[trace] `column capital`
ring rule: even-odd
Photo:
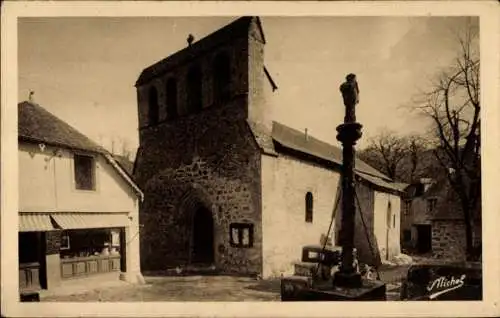
[[[337,136],[337,140],[341,141],[344,144],[348,143],[355,144],[357,140],[361,139],[362,133],[361,131],[362,125],[356,122],[352,122],[350,123],[346,123],[339,125],[336,129],[338,133]]]

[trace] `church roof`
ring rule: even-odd
[[[273,122],[272,136],[275,141],[288,148],[309,154],[319,158],[327,160],[337,164],[342,164],[342,149],[336,146],[330,144],[308,135],[306,136],[304,133],[277,122]],[[355,170],[370,175],[390,181],[391,179],[366,163],[358,158],[355,158]]]
[[[28,101],[25,101],[18,104],[18,139],[21,141],[39,143],[43,143],[54,146],[76,150],[81,150],[102,155],[137,193],[142,199],[143,193],[132,180],[125,167],[122,167],[110,153],[102,147],[80,132],[39,105]]]
[[[284,147],[292,150],[301,153],[332,163],[338,166],[342,166],[342,149],[313,137],[305,134],[299,131],[277,122],[273,122],[272,131],[272,138],[274,142]],[[397,191],[402,193],[401,185],[395,183],[388,177],[358,158],[355,158],[355,171],[358,176],[375,185]]]
[[[189,47],[184,48],[143,70],[136,82],[136,86],[139,86],[147,82],[156,77],[163,75],[171,69],[179,65],[190,61],[194,57],[209,52],[227,41],[235,39],[239,37],[248,36],[253,24],[255,24],[259,34],[259,37],[265,45],[265,38],[259,17],[254,17],[246,16],[238,19],[214,32],[194,43]]]
[[[247,120],[247,122],[258,146],[263,152],[263,153],[274,156],[277,156],[278,154],[275,149],[271,132],[262,124],[258,124],[251,120]]]

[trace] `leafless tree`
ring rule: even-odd
[[[404,166],[401,172],[401,180],[406,182],[411,183],[415,182],[418,178],[423,176],[428,177],[427,172],[429,171],[425,170],[424,175],[419,175],[418,170],[419,166],[423,166],[424,170],[429,168],[425,163],[423,159],[425,151],[428,149],[428,141],[424,137],[417,135],[411,135],[405,138],[407,146],[407,157],[409,162],[409,166]]]
[[[358,156],[367,162],[384,173],[393,180],[411,183],[415,178],[420,155],[425,149],[425,139],[416,135],[400,136],[393,132],[388,130],[384,130],[370,140],[369,146],[360,152]]]
[[[129,140],[118,136],[109,136],[107,140],[107,145],[104,143],[105,139],[103,135],[99,134],[98,136],[99,144],[106,148],[113,154],[122,156],[132,161],[133,154],[133,150]]]
[[[435,139],[437,144],[435,155],[446,174],[450,184],[460,202],[466,229],[466,246],[467,256],[471,257],[473,250],[473,213],[480,211],[481,184],[480,155],[480,65],[478,42],[478,30],[472,25],[468,25],[465,31],[458,36],[458,41],[460,52],[451,67],[441,72],[429,90],[419,94],[412,106],[431,121]]]
[[[131,160],[132,154],[132,149],[131,149],[129,141],[125,139],[122,140],[121,155],[125,157],[129,160]]]

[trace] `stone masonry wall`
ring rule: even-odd
[[[146,195],[145,200],[141,207],[140,222],[145,225],[141,237],[141,253],[142,269],[157,270],[179,265],[187,265],[190,257],[191,218],[195,208],[200,204],[212,211],[215,228],[215,263],[221,270],[243,273],[260,273],[262,266],[261,241],[260,153],[246,122],[246,98],[239,98],[225,106],[204,111],[193,116],[183,117],[174,122],[166,122],[157,127],[142,131],[141,146],[136,165],[136,178]],[[229,243],[229,225],[233,222],[248,222],[254,224],[254,243],[252,248],[241,248],[231,247]]]
[[[138,113],[139,127],[145,127],[149,125],[148,118],[149,109],[148,105],[149,91],[152,86],[156,88],[158,93],[159,115],[160,122],[170,120],[169,114],[167,114],[166,95],[166,87],[168,79],[175,79],[177,84],[177,106],[179,116],[189,116],[187,102],[187,75],[191,66],[195,64],[200,67],[202,74],[202,105],[204,109],[220,106],[214,98],[213,89],[213,83],[216,70],[213,69],[213,62],[218,54],[223,53],[229,56],[230,63],[231,83],[229,89],[231,92],[232,96],[237,96],[247,94],[249,89],[248,70],[248,39],[243,37],[235,40],[217,49],[195,57],[188,63],[181,65],[154,79],[148,83],[137,87]]]
[[[432,224],[432,246],[433,256],[437,258],[449,260],[465,260],[466,256],[465,245],[465,228],[464,223],[460,220],[434,220]]]
[[[249,128],[247,120],[260,124],[270,121],[265,112],[265,100],[261,98],[264,84],[263,60],[264,48],[260,34],[254,32],[257,21],[252,21],[248,34],[244,36],[238,33],[208,50],[200,50],[195,54],[187,48],[188,59],[154,78],[148,83],[144,83],[137,87],[140,146],[136,160],[135,177],[146,197],[140,209],[140,221],[144,226],[141,236],[141,261],[143,269],[160,269],[190,263],[191,251],[192,219],[194,211],[201,206],[211,210],[214,223],[215,263],[220,269],[242,273],[262,273],[261,166],[261,153]],[[196,113],[189,113],[187,105],[187,74],[194,63],[201,68],[202,110]],[[218,74],[213,63],[220,52],[230,59],[230,72],[229,97],[224,100],[214,99],[214,80]],[[253,223],[253,246],[248,248],[237,248],[230,245],[229,226],[233,223]],[[177,83],[177,101],[179,118],[173,119],[166,111],[166,83],[171,78],[175,78]],[[148,121],[148,95],[152,84],[157,89],[160,112],[158,125],[153,126]]]

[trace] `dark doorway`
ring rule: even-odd
[[[47,289],[46,276],[45,252],[44,233],[40,232],[20,232],[18,236],[19,266],[19,285],[20,289],[38,289],[40,288]]]
[[[432,236],[431,225],[418,225],[416,226],[417,232],[417,244],[416,248],[418,253],[426,253],[431,251],[432,247]]]
[[[212,264],[214,261],[214,225],[211,211],[205,208],[199,208],[195,213],[193,220],[192,262],[200,264]]]

